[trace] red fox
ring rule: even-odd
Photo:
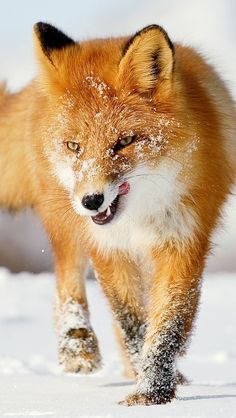
[[[203,268],[211,243],[211,236],[219,220],[222,206],[231,190],[236,176],[235,110],[233,101],[224,84],[211,66],[193,49],[172,43],[164,29],[156,25],[147,26],[132,36],[76,42],[53,26],[39,22],[33,28],[40,73],[29,85],[17,94],[8,94],[2,86],[0,105],[0,171],[1,175],[0,206],[17,211],[30,205],[40,217],[50,238],[54,254],[57,283],[57,322],[59,346],[59,361],[68,372],[92,372],[100,366],[101,360],[97,339],[90,323],[84,281],[88,260],[90,260],[113,312],[115,325],[128,373],[136,377],[137,383],[135,391],[122,402],[126,405],[167,403],[176,395],[176,385],[184,380],[176,367],[177,358],[183,353],[195,319],[199,300]]]

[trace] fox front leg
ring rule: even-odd
[[[128,356],[131,366],[133,373],[127,368],[127,364],[125,364],[126,368],[126,373],[128,376],[135,377],[137,376],[140,365],[140,355],[143,347],[146,325],[141,315],[134,311],[132,306],[128,304],[123,305],[121,301],[116,300],[116,304],[113,297],[112,305],[113,313],[119,335],[121,339],[121,352],[123,347],[124,348],[126,356]]]
[[[95,371],[100,367],[101,359],[99,352],[97,338],[90,324],[87,306],[82,302],[76,301],[72,299],[68,299],[57,308],[57,316],[59,317],[57,326],[58,330],[59,358],[59,362],[66,372],[75,373],[89,373]]]
[[[156,265],[156,278],[154,277],[150,290],[150,302],[148,324],[142,356],[137,386],[135,392],[127,397],[122,403],[129,406],[139,404],[143,405],[162,404],[169,402],[175,397],[176,389],[179,377],[175,365],[176,359],[182,350],[192,327],[192,323],[195,315],[199,297],[199,286],[201,273],[202,273],[205,248],[196,243],[196,245],[180,251],[171,246],[162,251],[155,252],[154,262],[157,258]]]
[[[125,254],[118,252],[110,258],[102,258],[101,254],[92,253],[91,257],[99,281],[108,300],[111,307],[114,319],[116,331],[122,354],[126,370],[126,374],[136,376],[139,368],[140,355],[143,345],[146,326],[145,323],[145,313],[140,300],[140,273],[135,263],[131,260],[127,258]]]
[[[73,244],[65,246],[61,239],[56,243],[54,239],[53,246],[55,255],[57,286],[56,321],[56,326],[58,334],[59,352],[59,362],[66,372],[77,373],[77,372],[88,373],[95,371],[101,366],[101,360],[97,338],[90,323],[88,307],[85,289],[84,278],[87,266],[87,261],[82,249]]]

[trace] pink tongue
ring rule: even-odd
[[[95,217],[97,219],[102,220],[106,218],[107,217],[106,212],[106,210],[102,212],[97,214]]]
[[[129,183],[127,182],[122,183],[119,187],[119,195],[125,195],[129,193],[130,187]]]

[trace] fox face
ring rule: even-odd
[[[176,93],[173,82],[173,47],[165,32],[158,27],[152,26],[143,30],[130,39],[125,38],[85,42],[81,44],[75,43],[60,32],[62,47],[57,33],[50,25],[36,28],[38,52],[42,68],[40,83],[48,97],[50,109],[45,136],[43,152],[49,160],[53,174],[68,193],[72,205],[77,214],[85,217],[91,228],[104,227],[115,228],[120,225],[126,229],[130,223],[153,225],[154,220],[158,218],[170,222],[171,215],[186,192],[187,186],[179,177],[183,172],[182,155],[192,133],[188,133],[179,117],[173,98]],[[51,49],[48,45],[50,32],[50,42],[54,35],[56,39]]]

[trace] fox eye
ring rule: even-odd
[[[68,141],[67,143],[66,141],[67,148],[71,151],[75,153],[79,153],[78,152],[80,149],[80,147],[78,143],[70,141]]]
[[[124,137],[119,140],[114,147],[114,151],[117,151],[129,145],[136,139],[136,135],[129,135],[131,136]]]

